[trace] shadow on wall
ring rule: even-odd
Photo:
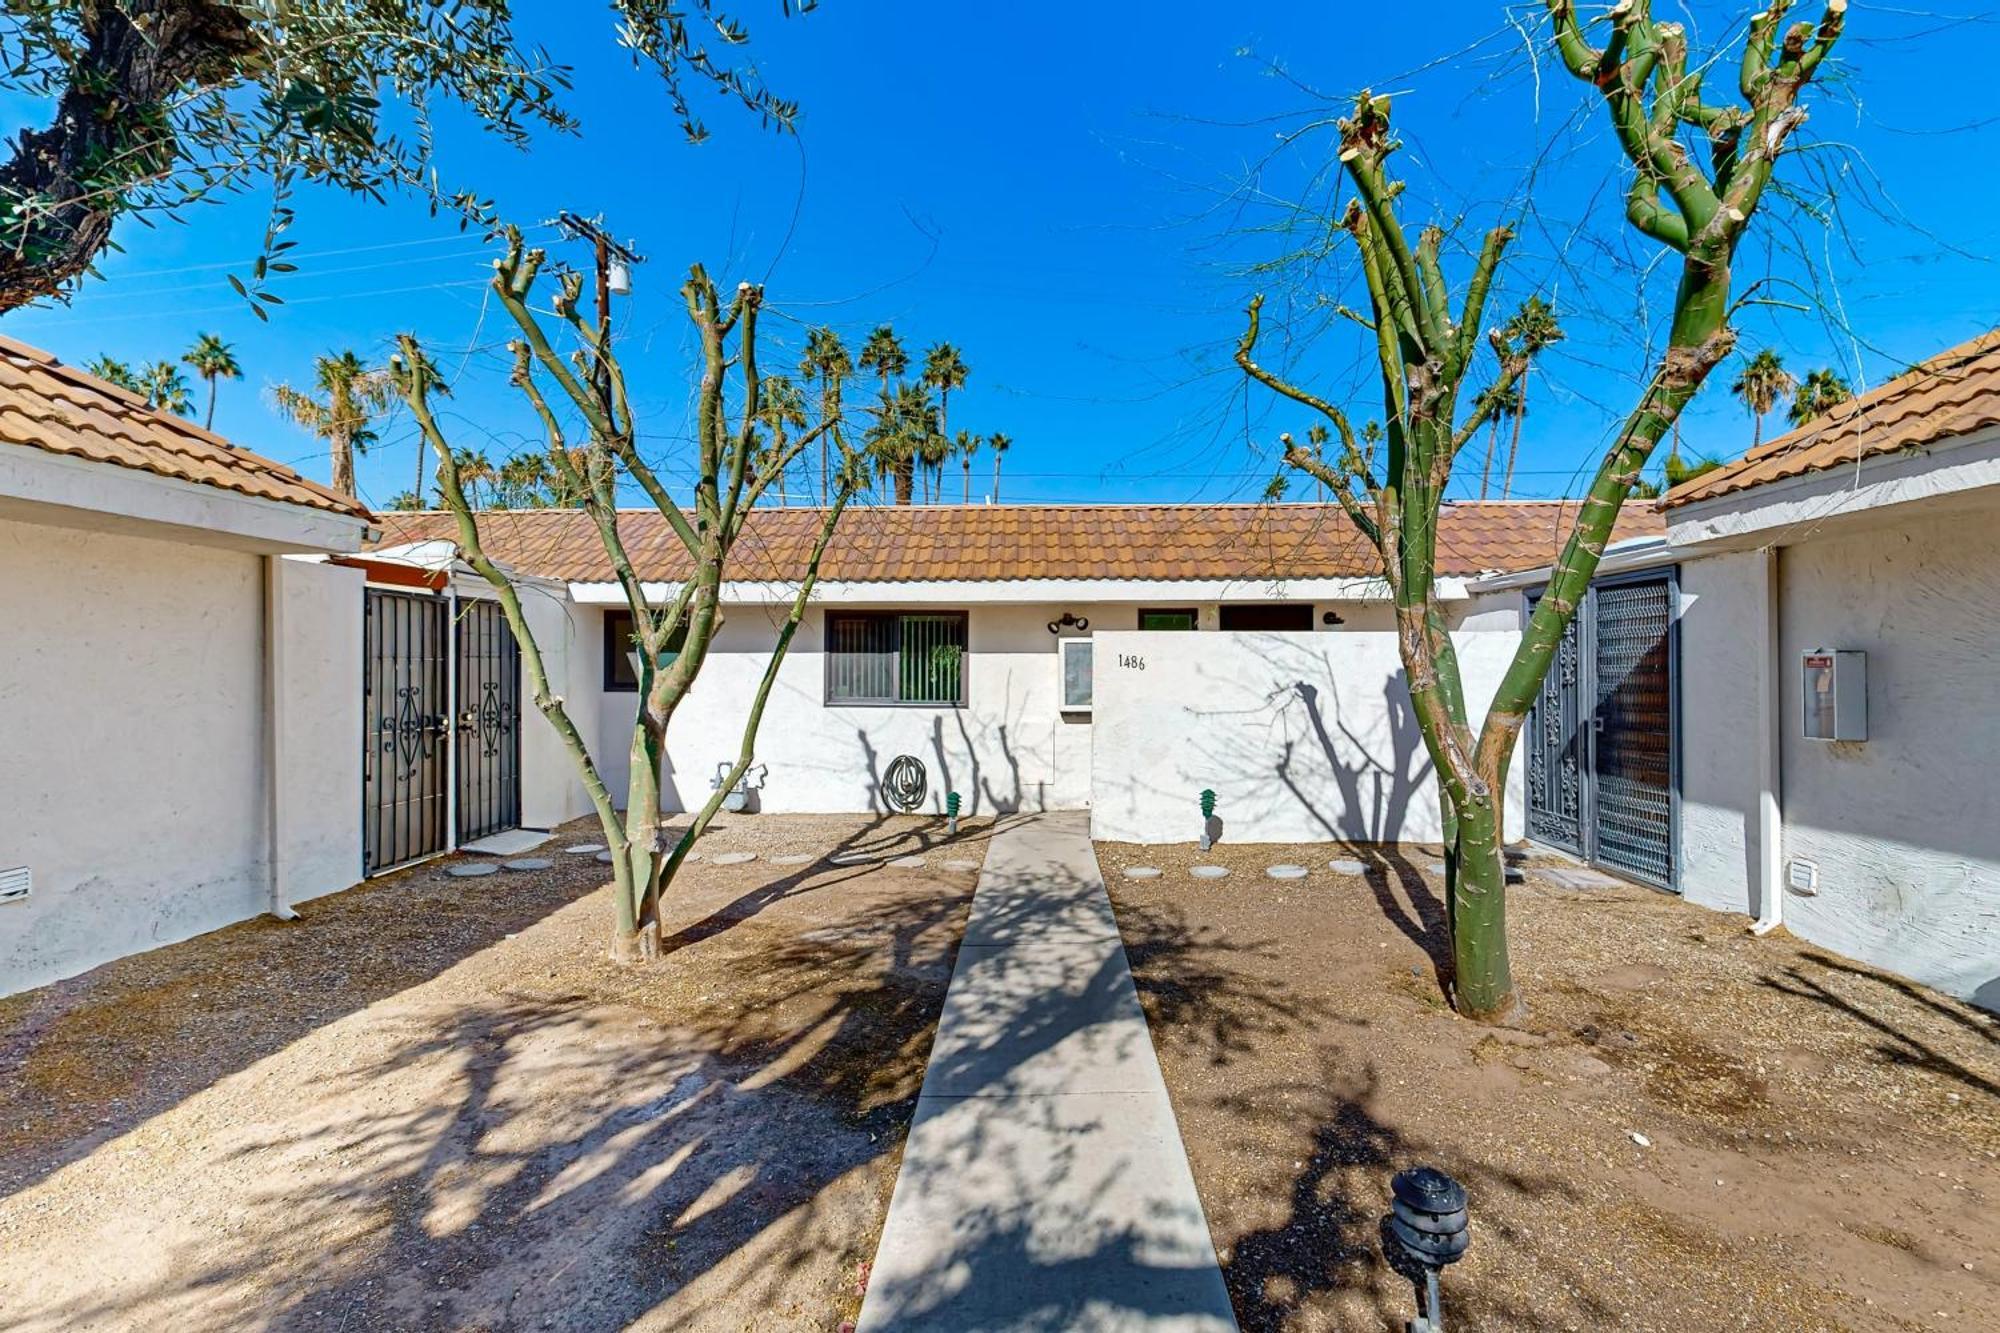
[[[1401,676],[1387,676],[1373,695],[1342,683],[1331,660],[1271,635],[1258,653],[1269,664],[1270,682],[1253,706],[1235,710],[1190,706],[1197,737],[1194,750],[1199,771],[1216,775],[1212,781],[1238,829],[1278,829],[1309,837],[1365,843],[1395,843],[1407,836],[1434,839],[1435,827],[1412,831],[1412,805],[1430,794],[1432,768]],[[1252,687],[1238,681],[1217,683],[1209,698],[1224,698]],[[1294,840],[1259,832],[1254,840]]]

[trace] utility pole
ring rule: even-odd
[[[645,261],[634,249],[613,239],[605,228],[602,214],[588,220],[565,209],[552,222],[567,240],[588,240],[594,247],[596,316],[600,351],[594,359],[592,379],[608,416],[611,408],[608,364],[605,359],[609,349],[611,324],[610,303],[612,294],[628,294],[630,287],[630,267]]]

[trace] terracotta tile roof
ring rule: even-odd
[[[1110,579],[1176,580],[1369,577],[1379,573],[1374,554],[1337,506],[1312,504],[1178,505],[1106,505],[1085,506],[980,505],[852,508],[844,515],[821,571],[827,581],[878,582],[931,580]],[[1527,568],[1552,561],[1575,513],[1574,501],[1470,502],[1448,507],[1441,519],[1439,572],[1463,575]],[[485,512],[479,524],[488,555],[524,573],[576,582],[610,582],[612,573],[593,526],[578,510]],[[729,575],[734,581],[795,579],[819,527],[819,511],[809,508],[763,508],[753,511]],[[655,511],[634,509],[621,513],[621,532],[642,579],[672,582],[687,574],[685,550]],[[380,514],[387,544],[456,536],[448,514]],[[1664,520],[1652,511],[1628,505],[1613,539],[1661,533]]]
[[[1661,508],[1671,508],[1854,462],[1864,458],[1921,447],[2000,423],[2000,328],[1951,349],[1793,431],[1750,450],[1743,458],[1674,488],[1661,502]]]
[[[364,519],[373,517],[363,505],[303,477],[282,464],[231,446],[221,437],[173,415],[147,407],[141,398],[24,344],[0,336],[0,443],[26,446],[69,457],[133,469],[251,496]]]

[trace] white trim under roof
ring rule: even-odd
[[[1149,603],[1177,601],[1236,603],[1282,601],[1307,602],[1388,601],[1387,582],[1377,577],[1256,582],[1237,580],[1089,579],[821,581],[811,600],[816,604],[933,604],[966,605],[1080,603]],[[789,603],[797,592],[796,582],[733,581],[722,584],[721,599],[725,604],[760,605]],[[579,605],[625,606],[625,594],[616,582],[570,582],[570,598]],[[1466,579],[1441,577],[1437,583],[1442,601],[1462,601],[1468,596]],[[642,585],[648,600],[662,604],[673,597],[678,585],[648,580]]]
[[[53,454],[39,448],[0,442],[0,518],[89,530],[127,533],[265,553],[301,552],[348,553],[359,551],[370,526],[361,518],[282,501],[272,500],[117,465]]]
[[[1596,575],[1607,575],[1672,563],[1676,556],[1664,536],[1648,535],[1610,544],[1598,565]],[[1549,579],[1553,565],[1543,565],[1531,569],[1487,576],[1471,581],[1467,588],[1472,594],[1479,594],[1540,586]]]
[[[1763,483],[1666,510],[1669,541],[1676,547],[1699,547],[1709,550],[1750,548],[1799,540],[1828,520],[1913,502],[1931,500],[2000,485],[2000,427],[1989,427],[1909,451],[1876,455],[1827,469]]]

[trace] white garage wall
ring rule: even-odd
[[[0,521],[0,858],[0,867],[28,866],[35,886],[29,899],[0,906],[0,994],[42,985],[115,958],[261,914],[270,905],[272,836],[264,673],[264,560],[260,556],[169,541]],[[284,895],[293,903],[349,887],[359,878],[361,575],[355,570],[286,559],[278,562],[280,754],[275,818],[278,871]]]
[[[1989,497],[1979,512],[1931,512],[1893,527],[1822,536],[1782,551],[1780,584],[1785,721],[1782,754],[1786,857],[1809,857],[1821,867],[1818,896],[1787,895],[1786,925],[1803,938],[2000,1010],[2000,785],[1994,775],[2000,728],[2000,497]],[[1799,654],[1822,646],[1868,652],[1869,740],[1845,743],[1808,742],[1801,737]]]
[[[1110,633],[1096,636],[1092,832],[1099,838],[1145,843],[1194,842],[1201,830],[1196,796],[1204,787],[1216,790],[1224,837],[1237,842],[1358,841],[1436,841],[1441,833],[1435,782],[1410,709],[1394,633],[1366,631],[1330,634],[1218,634]],[[1476,725],[1518,638],[1510,632],[1456,634],[1463,678]],[[1519,772],[1509,775],[1508,836],[1522,828]]]

